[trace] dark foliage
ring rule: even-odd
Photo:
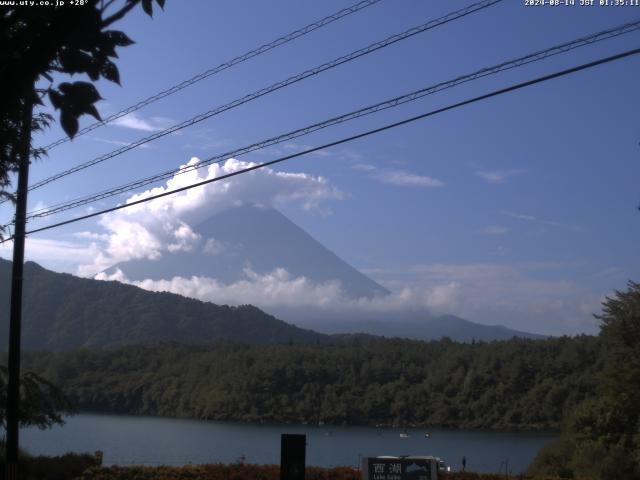
[[[619,293],[603,302],[603,315],[596,317],[601,320],[601,352],[603,367],[597,377],[598,385],[594,395],[572,411],[566,422],[560,439],[545,447],[539,454],[530,468],[530,473],[545,474],[560,474],[569,478],[580,475],[591,476],[600,480],[640,480],[640,284],[630,282],[628,290]]]
[[[134,478],[138,480],[153,480],[157,479],[176,480],[196,479],[201,480],[280,480],[280,467],[276,465],[259,465],[238,463],[230,465],[220,464],[174,467],[165,466],[155,467],[145,467],[141,466],[127,467],[114,466],[105,468],[96,468],[90,469],[78,480],[122,480]],[[325,468],[313,467],[307,467],[305,474],[306,480],[360,480],[360,473],[352,468],[346,467]]]
[[[60,123],[65,132],[72,138],[79,129],[79,117],[86,114],[100,120],[95,104],[101,97],[92,83],[84,81],[64,82],[54,85],[61,75],[86,75],[91,82],[102,78],[116,83],[120,82],[119,72],[113,60],[117,56],[116,47],[126,47],[134,42],[123,32],[110,29],[111,25],[119,20],[140,3],[147,14],[152,15],[152,0],[125,0],[121,2],[93,0],[85,0],[82,5],[71,8],[67,7],[20,6],[18,2],[11,6],[0,6],[0,100],[0,192],[3,197],[13,197],[6,189],[10,182],[9,174],[17,169],[17,155],[23,140],[30,146],[31,139],[21,139],[23,120],[28,101],[41,106],[47,96],[54,108],[60,111]],[[40,129],[48,125],[52,116],[37,112],[32,121],[33,128]],[[32,158],[43,154],[43,150],[32,150]],[[160,6],[164,6],[164,0],[156,0]]]
[[[22,450],[19,451],[18,460],[20,465],[18,478],[21,480],[71,480],[76,478],[88,469],[101,466],[101,460],[94,455],[87,454],[69,453],[59,456],[33,456]],[[5,454],[6,446],[4,440],[0,440],[0,472],[4,473],[5,463]]]
[[[220,343],[208,346],[186,346],[171,344],[101,350],[79,350],[63,353],[33,353],[25,357],[25,364],[60,386],[80,410],[257,422],[410,425],[506,429],[558,429],[564,415],[593,394],[595,373],[598,367],[598,344],[594,337],[571,338],[466,344],[389,340],[356,345],[286,345],[254,346]]]
[[[164,466],[158,467],[144,467],[140,466],[126,467],[117,466],[102,468],[91,468],[82,475],[79,480],[126,480],[134,478],[138,480],[184,480],[188,479],[209,480],[279,480],[280,476],[279,466],[273,465],[235,464],[231,465],[214,464],[206,465],[175,467]],[[361,472],[349,467],[321,468],[317,467],[307,467],[305,473],[305,480],[361,480]],[[507,478],[503,475],[493,474],[481,474],[469,472],[441,473],[438,478],[442,480],[502,480]],[[514,480],[533,480],[534,477],[526,476],[508,476]],[[558,476],[536,477],[536,480],[561,480]],[[588,480],[577,478],[573,480]]]
[[[44,456],[28,457],[21,460],[20,477],[25,480],[38,480],[42,479],[51,480],[70,480],[75,479],[82,475],[88,469],[98,467],[99,463],[95,456],[87,454],[80,454],[68,453],[64,455],[51,457]]]
[[[19,420],[21,426],[28,426],[33,425],[39,428],[44,429],[56,424],[62,424],[64,416],[73,413],[74,409],[62,392],[55,385],[33,372],[26,372],[22,374],[20,392],[21,396]],[[6,366],[0,365],[0,426],[6,429],[6,407],[8,372]]]

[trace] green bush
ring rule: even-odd
[[[22,460],[20,470],[22,478],[26,480],[36,479],[59,480],[70,480],[76,478],[89,468],[99,465],[95,456],[88,454],[82,454],[68,453],[64,455],[52,457],[43,456],[29,457]]]
[[[204,480],[280,480],[280,466],[273,465],[233,464],[229,465],[223,464],[174,467],[165,466],[155,467],[140,466],[124,467],[116,466],[91,468],[83,473],[78,480],[187,480],[193,479]],[[329,469],[317,467],[307,467],[306,472],[306,480],[360,480],[360,472],[348,467],[338,467]]]
[[[19,458],[19,476],[21,480],[71,480],[76,478],[89,468],[98,466],[99,463],[95,456],[88,454],[84,454],[68,453],[61,456],[32,456],[23,451],[20,451]],[[0,478],[4,478],[3,476],[5,469],[5,449],[3,444],[0,449]]]

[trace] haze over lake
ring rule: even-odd
[[[504,432],[428,429],[407,429],[408,438],[400,438],[401,429],[362,427],[291,425],[256,425],[167,418],[93,414],[83,413],[67,419],[66,425],[42,431],[32,427],[21,431],[21,447],[33,454],[59,455],[69,451],[86,452],[103,451],[105,465],[119,464],[174,465],[235,462],[244,457],[244,462],[260,464],[278,464],[280,459],[280,434],[285,433],[302,433],[307,435],[307,465],[322,466],[357,466],[361,455],[433,455],[441,457],[456,470],[463,455],[467,457],[467,468],[477,471],[491,472],[504,471],[504,461],[508,459],[509,471],[519,474],[532,460],[539,449],[553,437],[555,433]],[[431,438],[425,438],[425,433],[429,433]]]

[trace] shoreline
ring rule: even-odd
[[[228,425],[258,427],[262,426],[269,427],[285,426],[290,427],[299,427],[320,428],[324,427],[343,428],[371,428],[389,430],[398,430],[409,429],[413,430],[422,429],[438,431],[458,431],[507,433],[520,433],[553,435],[559,434],[561,430],[560,426],[555,427],[543,426],[531,428],[505,427],[477,427],[466,425],[438,424],[410,424],[403,425],[388,423],[363,424],[355,423],[323,423],[269,420],[249,421],[230,419],[200,418],[196,417],[153,414],[141,414],[126,412],[118,412],[103,410],[80,409],[74,414],[67,417],[85,414],[90,415],[113,416],[155,419],[180,420],[199,422],[218,423]]]

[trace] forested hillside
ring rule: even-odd
[[[24,349],[59,350],[83,347],[150,343],[171,340],[187,343],[208,343],[215,340],[226,340],[250,343],[314,342],[328,341],[328,336],[288,324],[251,305],[239,306],[222,306],[168,293],[150,292],[122,283],[97,281],[49,271],[32,262],[26,262],[24,276],[22,344]],[[0,259],[0,322],[8,326],[9,296],[11,262]],[[0,345],[7,346],[8,329],[0,329]]]
[[[640,283],[629,282],[627,291],[619,291],[603,302],[603,313],[598,317],[602,323],[599,338],[601,367],[596,378],[598,388],[580,405],[567,413],[560,437],[542,448],[528,472],[539,476],[558,475],[564,478],[588,477],[600,480],[640,480]]]
[[[25,356],[24,367],[38,372],[61,387],[80,410],[257,422],[321,422],[339,424],[421,425],[474,428],[546,429],[559,427],[564,414],[593,394],[598,367],[598,338],[583,336],[575,338],[460,344],[449,341],[429,342],[390,340],[348,345],[243,345],[219,343],[208,346],[185,346],[173,344],[100,350],[80,350],[56,353],[32,353]]]

